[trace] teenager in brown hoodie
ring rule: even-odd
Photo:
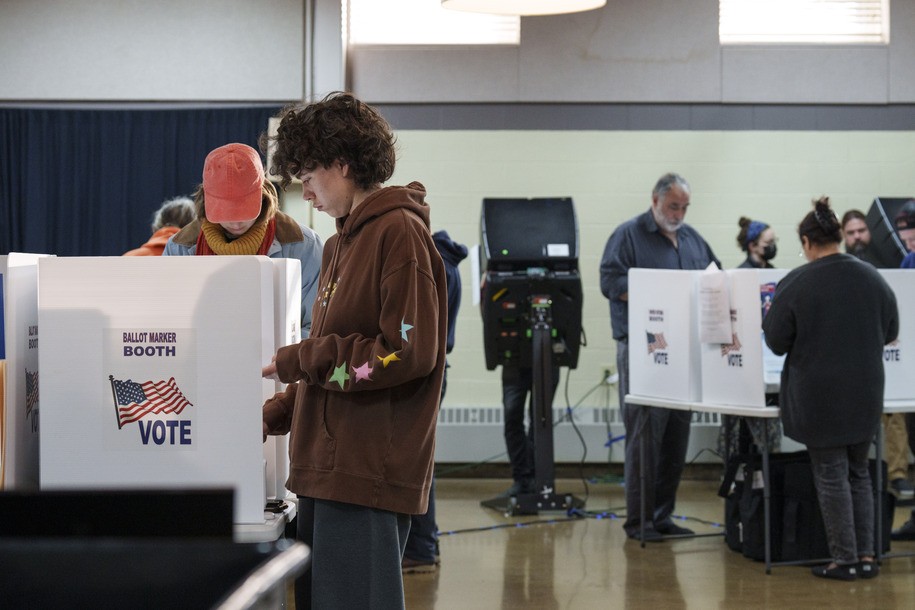
[[[446,274],[429,229],[429,209],[422,184],[382,187],[395,171],[394,136],[388,124],[374,109],[348,94],[335,93],[318,102],[284,110],[278,130],[272,173],[281,176],[284,188],[294,176],[302,180],[305,200],[336,219],[336,233],[325,245],[310,339],[280,349],[264,373],[291,385],[263,405],[264,434],[290,434],[290,475],[286,486],[299,496],[298,537],[312,548],[312,569],[296,584],[296,608],[404,607],[401,561],[412,515],[425,513],[432,475],[435,425],[445,362],[447,322]]]

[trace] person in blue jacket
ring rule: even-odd
[[[434,476],[430,490],[428,511],[423,515],[411,515],[411,526],[402,561],[402,570],[405,574],[428,572],[434,571],[440,563],[438,539],[438,529],[435,516],[435,481]],[[447,313],[448,317],[446,347],[446,353],[451,353],[454,345],[456,320],[460,305],[462,289],[460,273],[457,266],[468,254],[467,247],[452,240],[446,231],[440,230],[433,234],[434,244],[443,261],[446,275],[447,289]],[[446,367],[442,385],[440,403],[444,398],[446,390],[448,364],[446,359]]]

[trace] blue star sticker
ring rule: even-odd
[[[408,331],[414,328],[412,325],[406,324],[404,319],[401,326],[401,336],[404,341],[408,341],[407,335],[407,331]]]

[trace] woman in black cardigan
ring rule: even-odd
[[[874,559],[874,502],[867,461],[868,451],[882,412],[884,387],[883,346],[896,339],[899,327],[897,304],[891,288],[873,267],[839,251],[842,238],[840,224],[825,197],[815,202],[815,209],[804,218],[798,229],[804,255],[810,263],[792,271],[778,284],[771,308],[763,322],[766,342],[776,354],[787,354],[781,378],[780,405],[785,434],[808,446],[818,495],[833,563],[813,568],[813,575],[844,580],[875,577],[878,569]]]

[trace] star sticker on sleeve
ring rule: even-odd
[[[333,375],[330,377],[329,382],[337,382],[342,390],[345,385],[346,381],[350,379],[350,374],[349,376],[346,372],[347,365],[345,361],[341,366],[335,367]]]
[[[401,328],[401,336],[404,341],[408,341],[407,335],[407,331],[408,331],[414,328],[413,326],[405,323],[405,319],[403,318]]]
[[[372,368],[368,361],[359,367],[351,367],[356,375],[355,383],[364,380],[371,381],[371,376]]]
[[[401,360],[395,353],[392,353],[387,356],[383,357],[379,356],[375,356],[383,363],[383,367],[386,368],[390,362]]]

